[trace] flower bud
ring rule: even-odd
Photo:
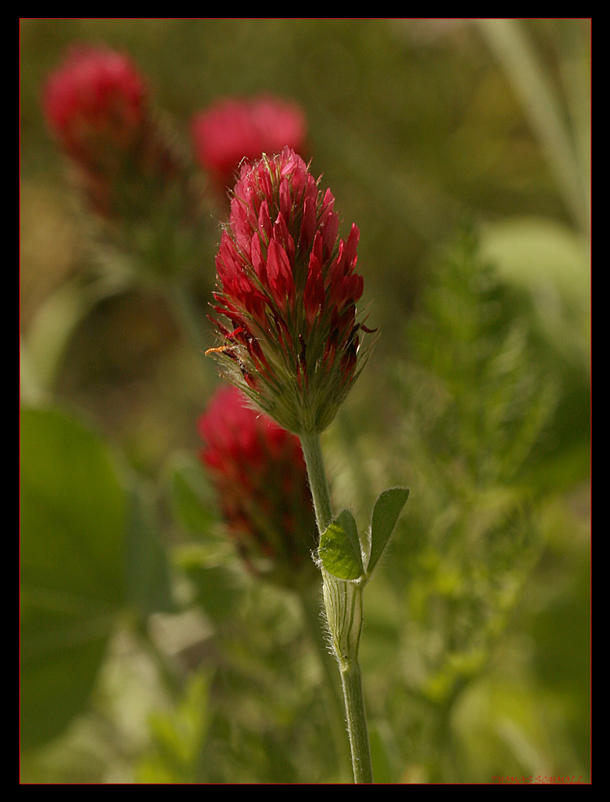
[[[206,444],[200,453],[200,458],[216,490],[227,529],[249,569],[283,585],[296,589],[317,580],[320,576],[311,556],[317,545],[315,517],[305,464],[299,439],[250,406],[247,398],[235,387],[221,387],[198,422],[198,431]]]
[[[302,158],[286,147],[280,154],[243,165],[233,193],[229,223],[223,232],[216,260],[218,280],[215,311],[229,320],[229,326],[213,318],[221,344],[209,351],[220,361],[222,373],[283,427],[297,434],[322,431],[332,420],[363,365],[362,332],[371,332],[357,321],[356,304],[363,292],[363,277],[355,272],[359,231],[354,224],[346,240],[338,239],[339,221],[331,191],[322,192]]]

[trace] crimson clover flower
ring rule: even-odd
[[[223,231],[216,261],[218,281],[214,310],[228,319],[230,328],[214,318],[221,345],[208,351],[219,360],[222,373],[283,427],[297,434],[323,431],[331,421],[361,369],[368,348],[361,348],[361,333],[371,331],[357,321],[356,303],[363,294],[363,277],[355,272],[359,231],[354,224],[346,240],[338,238],[339,222],[331,190],[321,191],[302,158],[287,147],[282,153],[243,165],[233,193],[229,223]]]
[[[91,209],[106,218],[137,219],[150,220],[170,198],[172,203],[178,204],[182,214],[191,204],[183,162],[152,110],[148,83],[128,56],[105,47],[76,46],[68,52],[64,61],[48,78],[43,88],[42,101],[44,115],[48,126],[75,169],[78,183]]]
[[[66,151],[74,158],[85,162],[95,157],[98,144],[113,142],[116,150],[127,149],[139,133],[144,121],[148,89],[145,81],[128,57],[108,49],[91,48],[83,46],[70,50],[63,65],[51,74],[45,86],[43,102],[47,121],[58,136]]]
[[[305,146],[306,132],[306,120],[302,110],[296,103],[286,102],[270,95],[251,99],[225,99],[196,115],[191,124],[192,139],[196,157],[199,163],[209,174],[222,194],[235,183],[235,173],[242,159],[254,160],[260,158],[263,153],[277,153],[287,146],[300,153]]]
[[[261,573],[267,563],[266,577],[293,588],[299,584],[312,582],[319,576],[311,555],[316,543],[316,525],[304,458],[299,439],[250,406],[247,398],[236,387],[224,386],[215,393],[205,412],[198,420],[198,430],[205,444],[199,456],[217,493],[228,532],[234,540],[245,563],[254,573]]]

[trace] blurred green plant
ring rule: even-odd
[[[414,561],[410,569],[409,593],[416,620],[432,616],[427,626],[443,643],[437,664],[422,687],[423,694],[439,700],[451,697],[461,676],[480,669],[489,653],[486,641],[501,631],[506,612],[511,610],[541,548],[535,520],[536,489],[524,481],[523,467],[551,424],[559,393],[558,377],[541,366],[535,355],[528,318],[490,267],[480,262],[474,232],[465,232],[441,262],[421,300],[422,308],[406,329],[412,358],[396,370],[397,389],[405,411],[401,424],[401,438],[421,491],[418,508],[430,517],[427,532],[422,521],[415,525]],[[445,600],[440,611],[433,600],[438,593]],[[444,620],[444,637],[435,624]]]
[[[151,714],[149,722],[152,734],[152,745],[148,754],[136,768],[135,777],[137,782],[152,784],[175,784],[199,782],[205,781],[208,772],[200,768],[201,758],[209,724],[208,698],[210,685],[209,675],[195,672],[187,681],[184,698],[177,706],[175,710],[165,714],[159,712]]]
[[[590,235],[590,70],[584,39],[578,32],[578,25],[586,20],[574,20],[576,25],[562,25],[555,35],[560,44],[560,81],[558,87],[545,67],[521,20],[511,19],[477,19],[475,23],[496,57],[520,100],[527,119],[541,144],[558,188],[575,226],[587,239]]]
[[[455,721],[467,692],[493,670],[500,636],[504,634],[545,551],[548,532],[545,509],[557,491],[538,478],[548,460],[555,416],[563,395],[561,364],[548,359],[548,344],[540,340],[529,296],[503,282],[493,265],[481,258],[477,233],[469,226],[430,264],[429,279],[406,331],[407,359],[394,365],[391,372],[398,406],[392,476],[408,475],[412,489],[413,511],[398,537],[384,571],[403,609],[397,614],[405,629],[399,633],[401,668],[394,684],[387,685],[384,712],[394,722],[394,737],[404,751],[403,760],[412,762],[431,781],[463,781],[474,775],[483,783],[502,770],[502,764],[486,763],[489,778],[466,756],[468,738]],[[516,710],[510,726],[527,743],[528,724]],[[579,480],[582,471],[575,462],[569,483]],[[541,771],[545,761],[538,761],[533,770]],[[533,768],[518,761],[521,772]],[[495,759],[508,759],[502,751]],[[534,703],[521,699],[522,707]]]

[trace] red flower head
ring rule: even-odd
[[[222,191],[234,184],[236,171],[242,159],[254,160],[260,158],[263,153],[277,153],[287,146],[300,153],[305,145],[306,131],[305,116],[298,105],[267,96],[251,100],[224,100],[196,116],[192,123],[192,135],[196,156],[200,164],[212,177]]]
[[[42,101],[46,122],[75,168],[79,185],[93,210],[105,217],[138,220],[149,220],[162,213],[163,203],[183,204],[179,212],[188,215],[192,207],[185,171],[180,158],[160,127],[152,112],[147,82],[127,56],[108,49],[82,46],[69,51],[64,64],[51,74],[44,87]]]
[[[144,80],[130,60],[125,56],[108,49],[79,47],[70,51],[64,64],[50,76],[44,88],[43,103],[46,120],[63,147],[72,158],[87,164],[102,157],[104,150],[127,151],[140,135],[146,114],[148,89]]]
[[[311,555],[316,545],[316,528],[312,499],[307,480],[306,468],[299,440],[266,417],[248,406],[248,401],[236,387],[222,387],[216,393],[206,411],[198,420],[198,430],[205,443],[200,458],[217,492],[226,524],[248,566],[258,573],[261,559],[271,566],[270,578],[293,587],[300,582],[308,582],[319,576]]]
[[[210,350],[219,360],[225,375],[283,427],[297,434],[323,430],[330,423],[363,365],[359,330],[370,331],[356,321],[356,304],[363,292],[363,278],[355,272],[359,231],[354,224],[346,241],[338,238],[339,221],[331,191],[322,192],[301,157],[287,147],[279,155],[244,164],[234,190],[228,227],[223,231],[216,263],[219,284],[215,309],[230,321],[232,329],[215,320],[222,345]]]

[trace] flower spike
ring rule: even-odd
[[[232,323],[233,331],[218,320],[214,320],[221,343],[207,352],[219,360],[222,373],[283,427],[297,434],[323,431],[333,419],[364,363],[370,347],[362,348],[361,335],[370,331],[357,322],[356,304],[363,294],[363,278],[355,272],[359,229],[353,224],[347,240],[339,239],[339,218],[334,209],[334,197],[329,189],[323,193],[302,158],[287,146],[281,153],[243,164],[233,193],[229,223],[223,231],[216,261],[218,281],[214,310]]]

